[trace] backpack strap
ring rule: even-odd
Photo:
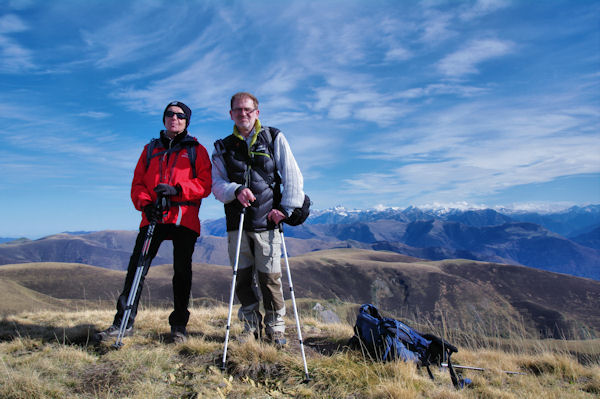
[[[147,170],[150,164],[151,159],[155,157],[160,156],[166,153],[177,151],[181,149],[182,145],[179,144],[172,148],[157,152],[156,154],[153,154],[154,150],[159,146],[163,147],[159,138],[153,138],[148,145],[147,150],[147,156],[145,168]],[[195,163],[197,155],[196,150],[196,144],[191,143],[185,146],[187,150],[188,156],[191,166],[193,178],[197,178]]]
[[[360,309],[360,312],[365,312],[369,314],[377,319],[382,319],[382,317],[379,313],[378,309],[373,305],[371,304],[363,304]]]
[[[451,356],[453,352],[458,352],[458,348],[445,340],[432,334],[423,334],[424,338],[431,341],[424,360],[429,376],[433,379],[433,375],[429,366],[432,364],[437,364],[439,365],[446,359],[451,379],[453,384],[456,389],[460,389],[462,384],[464,384],[463,379],[458,377],[451,362]]]
[[[149,143],[147,147],[147,157],[145,167],[146,171],[148,170],[150,163],[151,159],[155,156],[157,156],[162,154],[165,152],[161,152],[156,155],[153,155],[154,150],[157,146],[161,145],[160,141],[161,140],[157,138],[153,138]]]
[[[464,382],[460,378],[460,382],[452,365],[450,357],[451,357],[452,352],[449,348],[447,351],[447,362],[449,371],[451,378],[453,384],[456,389],[460,389],[460,384]],[[428,369],[429,371],[429,367],[428,365]]]
[[[272,127],[266,127],[266,130],[267,128],[269,132],[271,137],[270,149],[273,154],[274,152],[274,143],[275,139],[280,132],[280,130],[276,128]]]
[[[269,186],[273,189],[276,185],[280,183],[280,179],[277,170],[274,176],[270,176],[266,174],[263,170],[257,169],[252,169],[258,173]],[[271,139],[268,144],[269,154],[274,160],[274,142],[276,137],[280,131],[279,129],[271,127],[265,127],[265,131],[268,132]],[[274,163],[276,168],[275,161]]]
[[[197,176],[196,165],[195,167],[197,153],[196,152],[196,145],[188,145],[187,147],[188,157],[191,164],[192,173],[194,178],[198,177]]]

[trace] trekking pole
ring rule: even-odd
[[[237,274],[239,262],[239,256],[240,252],[243,229],[244,219],[246,208],[244,207],[241,212],[240,217],[235,258],[231,288],[230,293],[229,306],[227,322],[223,356],[221,370],[226,371],[226,358],[230,331],[232,311],[234,299],[234,294]]]
[[[304,383],[311,381],[308,371],[301,329],[294,293],[293,286],[286,247],[285,242],[283,230],[283,227],[280,223],[279,227],[282,243],[283,251],[286,267],[290,291],[294,313],[295,317],[296,325],[303,363],[305,375]]]
[[[159,220],[155,218],[151,220],[146,233],[145,239],[139,259],[138,264],[129,294],[117,337],[113,347],[119,349],[123,345],[122,341],[135,300],[141,279],[148,260],[147,257],[154,232],[155,227]],[[163,203],[167,199],[160,194],[157,199],[155,207],[161,214],[161,218],[162,220]]]
[[[478,367],[466,366],[462,366],[453,364],[452,366],[457,369],[462,369],[480,371],[488,371],[488,369]],[[527,375],[526,373],[522,372],[510,371],[500,370],[500,372],[508,374],[517,375]],[[443,367],[448,367],[448,363],[441,363],[442,368]]]

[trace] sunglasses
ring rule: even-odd
[[[170,110],[169,110],[165,112],[165,116],[170,118],[174,116],[175,116],[179,119],[187,119],[186,114],[184,113],[177,113]]]

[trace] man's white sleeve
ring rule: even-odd
[[[238,183],[230,182],[227,176],[223,156],[215,146],[212,156],[212,192],[216,199],[224,203],[228,203],[236,199],[235,192],[240,185]]]
[[[284,135],[280,132],[276,137],[274,143],[274,156],[277,169],[281,177],[283,187],[281,205],[286,212],[290,215],[294,208],[302,207],[304,200],[303,181],[303,177],[287,141]]]

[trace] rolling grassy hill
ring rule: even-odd
[[[226,370],[220,371],[231,277],[230,267],[194,263],[193,297],[187,344],[168,344],[171,291],[171,265],[153,266],[149,272],[134,336],[125,338],[125,346],[117,352],[107,344],[93,345],[89,338],[112,321],[115,300],[123,283],[124,272],[80,264],[50,263],[15,264],[0,267],[0,356],[3,365],[0,374],[0,397],[9,399],[34,398],[236,398],[259,397],[284,398],[593,398],[600,394],[600,340],[596,338],[600,329],[600,282],[530,268],[464,260],[426,261],[391,252],[348,249],[315,252],[290,259],[311,381],[303,383],[303,367],[292,312],[288,312],[286,333],[289,345],[281,351],[263,342],[240,343],[236,338],[243,326],[234,319]],[[359,304],[366,302],[376,304],[387,315],[399,317],[421,330],[443,336],[460,348],[453,358],[454,364],[481,367],[486,371],[462,370],[462,375],[472,380],[465,390],[455,391],[446,370],[434,368],[434,380],[413,365],[400,362],[378,363],[347,346]],[[584,340],[546,339],[559,334]],[[508,375],[501,370],[519,371],[524,375]]]
[[[518,328],[529,337],[582,338],[596,337],[600,332],[600,282],[531,268],[465,260],[425,261],[391,252],[350,249],[337,249],[310,253],[290,259],[296,297],[324,301],[339,301],[357,304],[369,302],[399,317],[438,326],[443,324],[458,331],[466,326],[507,335]],[[110,305],[111,309],[122,287],[124,272],[78,264],[34,263],[28,264],[7,265],[0,267],[0,279],[8,284],[6,289],[14,297],[22,297],[20,304],[23,310],[41,308],[45,306],[81,306],[86,303],[93,307]],[[192,297],[227,303],[232,276],[230,267],[194,263]],[[171,265],[152,266],[148,275],[142,298],[142,305],[169,305],[171,300]],[[0,313],[5,314],[18,310],[19,302],[12,300],[6,310],[0,301]],[[20,294],[21,290],[30,294]]]
[[[2,303],[2,310],[0,314],[14,314],[26,311],[33,311],[41,309],[56,310],[71,309],[71,302],[58,299],[52,297],[24,287],[24,286],[12,280],[1,279],[0,282],[0,295]]]

